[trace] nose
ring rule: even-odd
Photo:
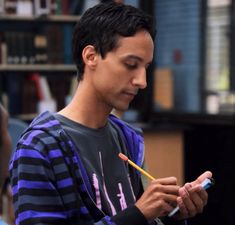
[[[146,72],[146,68],[144,68],[142,69],[137,71],[135,75],[132,80],[132,84],[140,89],[143,89],[147,87]]]

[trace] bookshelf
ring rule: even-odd
[[[72,59],[72,37],[73,27],[80,18],[80,11],[77,0],[69,1],[55,0],[47,0],[47,8],[35,8],[41,0],[16,1],[11,0],[13,9],[6,9],[6,0],[5,3],[5,9],[0,9],[0,99],[5,105],[9,112],[11,117],[16,117],[30,122],[39,112],[38,105],[43,101],[45,102],[50,101],[55,105],[54,111],[59,110],[64,107],[71,93],[71,87],[73,86],[76,69]],[[39,88],[38,82],[42,79],[46,81],[48,87],[50,99],[42,99]],[[28,4],[24,9],[25,5],[18,4]],[[46,7],[41,3],[43,7]]]
[[[28,16],[16,15],[12,14],[14,15],[0,15],[0,22],[14,22],[18,21],[29,22],[36,22],[34,23],[43,22],[47,22],[70,23],[77,22],[80,18],[80,16],[70,15],[55,15],[37,16]]]
[[[34,65],[35,64],[27,65],[19,65],[11,64],[8,64],[4,65],[0,65],[0,72],[18,72],[16,71],[23,72],[28,72],[36,71],[43,72],[60,72],[65,71],[72,72],[76,72],[76,68],[75,65],[57,64],[45,64],[47,65],[40,64],[42,65],[38,64]]]

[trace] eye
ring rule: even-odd
[[[138,66],[138,64],[136,63],[126,63],[128,62],[124,63],[124,65],[125,65],[127,69],[133,70],[137,68]]]

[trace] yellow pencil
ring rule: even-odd
[[[118,156],[124,161],[126,161],[132,166],[146,176],[150,179],[153,180],[155,180],[155,178],[148,173],[133,162],[134,161],[129,160],[127,156],[121,153],[120,152]]]

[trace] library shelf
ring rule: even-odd
[[[26,72],[35,71],[54,72],[61,71],[76,72],[76,68],[75,65],[71,64],[34,64],[30,65],[26,64],[7,64],[3,65],[0,65],[0,72]]]
[[[13,14],[11,15],[4,15],[0,16],[0,22],[15,22],[20,21],[27,22],[53,22],[66,23],[66,22],[70,23],[77,22],[80,18],[80,16],[68,15],[54,15],[36,16],[21,16]]]

